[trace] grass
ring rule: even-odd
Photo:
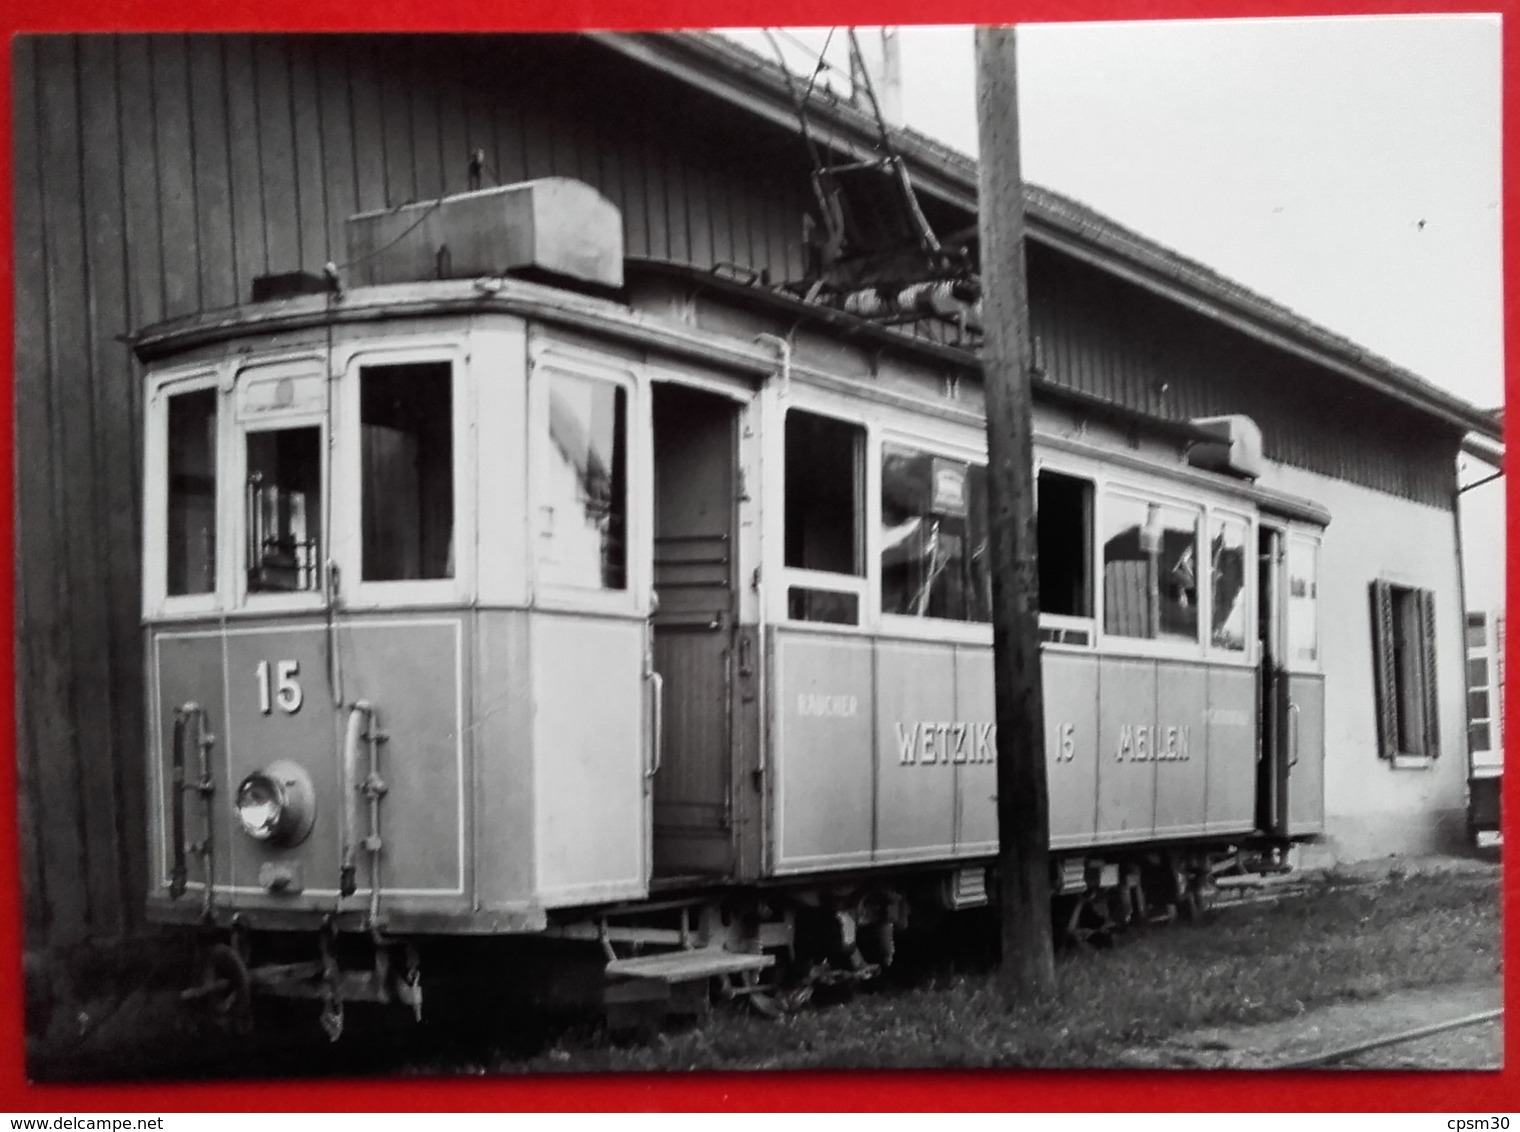
[[[1059,997],[1048,1006],[1011,1008],[1002,1001],[991,972],[938,971],[911,988],[860,993],[850,1003],[812,1009],[772,1022],[726,1008],[686,1030],[666,1032],[644,1044],[618,1045],[591,1029],[564,1032],[544,1051],[526,1060],[487,1055],[474,1065],[413,1066],[423,1072],[470,1070],[496,1072],[1061,1066],[1114,1064],[1121,1051],[1203,1026],[1271,1021],[1336,1001],[1376,997],[1396,990],[1495,978],[1499,969],[1499,902],[1496,876],[1393,876],[1381,884],[1352,887],[1331,876],[1307,894],[1270,905],[1223,909],[1204,924],[1130,932],[1110,950],[1058,954]]]

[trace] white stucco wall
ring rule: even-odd
[[[1463,619],[1454,515],[1451,511],[1416,503],[1298,469],[1270,465],[1262,484],[1313,499],[1327,507],[1333,518],[1324,535],[1320,582],[1321,651],[1326,679],[1325,837],[1302,854],[1305,863],[1357,860],[1394,853],[1427,852],[1456,848],[1465,835],[1467,753]],[[1437,677],[1440,754],[1427,768],[1396,769],[1378,756],[1369,587],[1378,578],[1435,591],[1437,624]]]

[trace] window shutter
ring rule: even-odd
[[[1379,757],[1391,760],[1397,753],[1397,711],[1394,644],[1393,606],[1391,588],[1386,581],[1378,580],[1371,583],[1372,628],[1375,695]]]
[[[1424,752],[1427,757],[1434,758],[1440,754],[1440,732],[1438,714],[1437,675],[1437,641],[1434,591],[1420,589],[1418,597],[1421,621],[1422,670],[1421,693],[1423,701],[1424,737]]]

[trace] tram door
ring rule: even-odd
[[[1284,531],[1262,524],[1259,529],[1258,640],[1258,744],[1257,825],[1261,830],[1282,836],[1287,834],[1289,757],[1288,744],[1289,683],[1286,669],[1285,562]]]
[[[737,621],[735,536],[739,406],[728,398],[679,385],[659,382],[653,386],[654,517],[653,576],[657,605],[652,617],[654,667],[663,683],[659,761],[653,780],[653,870],[656,878],[725,874],[732,870],[734,854],[730,810],[733,748],[732,671]]]

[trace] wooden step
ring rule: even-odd
[[[774,959],[772,955],[730,952],[719,948],[699,948],[656,953],[631,958],[616,959],[609,962],[605,970],[609,977],[648,979],[675,983],[747,971],[757,971],[773,965]]]

